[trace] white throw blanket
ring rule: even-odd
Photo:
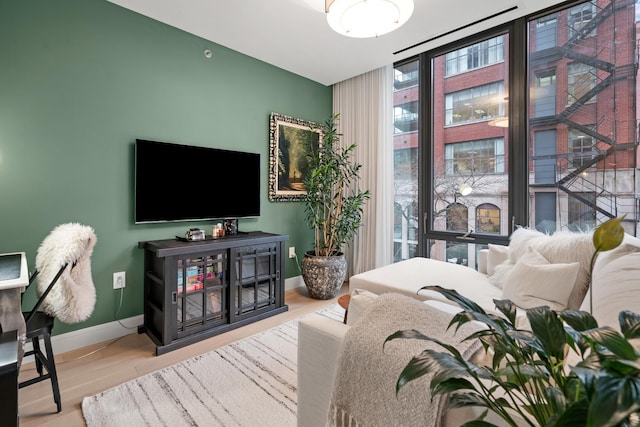
[[[328,426],[342,427],[403,425],[408,426],[437,426],[441,417],[441,409],[447,401],[439,395],[432,399],[429,389],[430,374],[405,385],[396,396],[395,388],[398,377],[411,358],[428,348],[446,351],[434,343],[422,340],[402,339],[391,341],[383,348],[384,339],[398,330],[415,329],[426,335],[454,345],[467,360],[481,347],[479,341],[459,342],[473,331],[480,329],[480,325],[466,324],[454,335],[454,329],[446,330],[452,316],[409,297],[390,293],[381,295],[370,305],[361,318],[347,332],[338,364],[336,378],[328,416]]]
[[[38,296],[42,295],[62,266],[69,264],[44,301],[41,310],[65,323],[76,323],[86,320],[92,314],[96,301],[96,293],[91,272],[91,263],[90,258],[97,240],[93,227],[76,223],[67,223],[56,226],[43,241],[38,249],[36,257],[36,267],[39,272],[37,289]]]

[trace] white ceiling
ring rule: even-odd
[[[111,2],[154,19],[325,85],[330,85],[394,62],[442,44],[516,18],[562,2],[558,0],[415,0],[414,16],[400,29],[376,38],[364,39],[349,38],[333,32],[328,26],[324,12],[324,0],[108,0]],[[464,26],[468,27],[398,54],[393,53]],[[471,26],[469,24],[514,7],[516,9]]]

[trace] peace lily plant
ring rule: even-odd
[[[640,409],[640,354],[629,341],[640,337],[640,315],[629,311],[619,312],[620,332],[609,326],[599,326],[591,314],[576,310],[554,311],[545,306],[529,309],[526,313],[531,330],[516,329],[516,307],[510,300],[494,300],[500,314],[487,313],[478,305],[454,291],[435,286],[427,286],[423,288],[439,292],[462,307],[463,311],[454,316],[449,325],[458,328],[467,322],[480,321],[488,327],[468,336],[464,340],[479,340],[484,348],[493,355],[492,366],[477,365],[463,358],[455,346],[427,336],[415,330],[398,331],[387,338],[386,343],[395,339],[417,339],[437,343],[444,351],[427,349],[412,359],[400,374],[396,386],[396,393],[406,384],[430,373],[430,390],[432,395],[448,394],[448,407],[477,406],[487,408],[480,417],[465,425],[474,426],[493,425],[483,420],[491,410],[509,425],[554,426],[638,426]],[[617,218],[605,222],[595,230],[593,237],[595,251],[591,261],[591,273],[598,253],[616,248],[622,242],[624,231],[620,224],[623,218]],[[580,362],[567,368],[566,357],[569,347],[580,356]]]

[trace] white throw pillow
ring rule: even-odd
[[[578,309],[582,303],[588,287],[590,261],[595,250],[592,239],[593,232],[583,233],[579,232],[559,231],[552,235],[548,235],[538,231],[526,228],[518,228],[511,235],[509,247],[509,260],[512,265],[503,268],[508,271],[521,257],[525,255],[530,247],[537,251],[552,264],[579,262],[579,269],[568,302],[568,308]],[[496,267],[495,276],[490,278],[490,282],[499,287],[504,288],[504,282],[509,272],[502,271],[502,264],[500,269]]]
[[[525,309],[546,305],[555,310],[562,310],[566,308],[571,293],[580,267],[579,262],[569,263],[560,263],[552,264],[533,248],[529,248],[526,253],[516,263],[507,277],[503,290],[503,298],[511,300],[518,306]]]
[[[495,272],[496,267],[504,262],[508,261],[509,257],[509,250],[508,246],[493,244],[488,244],[487,265],[487,275],[492,276]]]

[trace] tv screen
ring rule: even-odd
[[[137,139],[135,145],[135,223],[141,223],[253,217],[260,216],[260,154]]]

